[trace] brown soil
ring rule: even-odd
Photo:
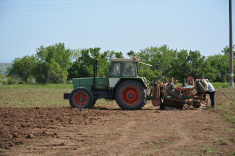
[[[149,103],[141,110],[133,111],[125,111],[120,109],[115,103],[108,106],[97,106],[93,109],[77,109],[69,107],[41,108],[37,107],[33,108],[0,108],[0,155],[101,155],[99,156],[110,155],[225,155],[234,154],[235,137],[232,125],[227,122],[220,114],[217,109],[203,110],[202,107],[198,109],[182,110],[160,110]]]

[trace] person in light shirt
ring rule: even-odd
[[[208,84],[208,92],[210,96],[211,102],[211,108],[214,108],[215,107],[214,103],[215,91],[214,87],[213,86],[209,81],[207,78],[206,80]]]

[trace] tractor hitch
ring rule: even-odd
[[[64,99],[69,99],[70,95],[70,93],[64,93]]]

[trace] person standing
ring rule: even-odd
[[[211,108],[214,108],[215,107],[214,103],[215,91],[214,87],[213,86],[209,81],[207,78],[206,80],[208,84],[208,92],[210,96],[211,102]]]

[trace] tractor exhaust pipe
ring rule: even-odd
[[[98,69],[98,64],[99,60],[97,59],[96,58],[94,65],[93,74],[94,72],[93,81],[93,86],[95,89],[95,78],[97,77]]]

